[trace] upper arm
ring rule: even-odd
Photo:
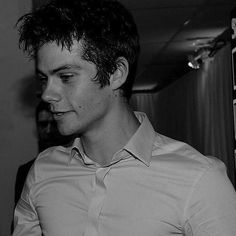
[[[186,208],[185,216],[186,218],[186,228],[192,231],[193,236],[236,236],[236,194],[233,186],[228,178],[224,165],[218,163],[206,171],[196,183],[191,194],[190,194]]]
[[[33,175],[33,171],[32,169],[27,177],[21,196],[16,206],[14,214],[14,229],[13,236],[32,236],[32,235],[36,236],[41,235],[41,230],[39,222],[38,216],[33,203],[31,199],[30,192],[31,186],[33,185],[34,179]]]

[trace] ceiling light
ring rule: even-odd
[[[188,66],[194,69],[199,69],[201,64],[210,57],[211,50],[208,48],[202,48],[196,52],[195,55],[189,55],[188,58]]]
[[[194,69],[199,69],[202,63],[208,60],[210,60],[214,59],[214,56],[218,50],[222,48],[226,43],[225,40],[216,39],[211,42],[208,43],[208,45],[203,46],[197,49],[197,50],[193,55],[189,55],[188,58],[188,66]]]
[[[195,56],[191,55],[189,56],[188,57],[188,66],[194,69],[199,69],[200,67],[201,61],[198,59],[200,59],[199,55],[198,57],[193,57]]]

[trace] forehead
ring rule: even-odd
[[[53,74],[64,69],[69,68],[74,69],[78,71],[83,71],[86,73],[93,74],[90,76],[94,77],[97,73],[97,66],[93,62],[83,59],[83,46],[81,40],[79,42],[74,40],[72,45],[70,49],[63,47],[55,42],[52,42],[45,44],[38,50],[36,64],[36,69],[37,73],[42,73],[47,75],[49,74]]]
[[[71,62],[78,61],[85,61],[82,59],[83,47],[81,42],[73,41],[73,43],[70,49],[66,48],[68,47],[64,47],[60,44],[55,43],[57,42],[50,42],[45,44],[40,47],[37,53],[37,67],[56,67],[62,64],[73,63]]]
[[[37,53],[37,57],[39,57],[39,58],[45,55],[45,54],[47,55],[56,54],[61,55],[59,54],[71,55],[75,54],[79,56],[82,54],[82,49],[83,47],[81,42],[78,42],[74,40],[73,43],[69,49],[66,45],[58,44],[58,43],[54,41],[52,42],[48,42],[44,44],[39,48]]]

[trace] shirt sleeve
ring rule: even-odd
[[[14,227],[13,236],[41,236],[42,234],[39,222],[38,216],[31,199],[30,194],[30,189],[34,182],[34,176],[32,168],[31,169],[28,175],[20,198],[16,206],[14,214]]]
[[[195,236],[236,236],[236,195],[235,190],[229,179],[227,175],[225,166],[222,162],[218,160],[206,171],[200,176],[196,182],[188,199],[185,211],[185,220],[186,218],[185,230],[186,236],[194,235]]]

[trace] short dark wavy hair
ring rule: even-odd
[[[122,56],[128,61],[130,72],[126,82],[122,87],[125,97],[130,98],[140,48],[139,43],[139,37],[136,25],[130,12],[121,4],[114,0],[54,0],[23,16],[18,20],[17,24],[20,36],[19,41],[19,46],[31,57],[36,56],[38,49],[47,42],[55,42],[63,47],[70,49],[74,40],[81,41],[83,46],[83,53],[82,58],[95,64],[97,68],[97,76],[93,79],[101,84],[101,88],[109,84],[109,75],[113,73],[116,69],[118,64],[117,59]]]

